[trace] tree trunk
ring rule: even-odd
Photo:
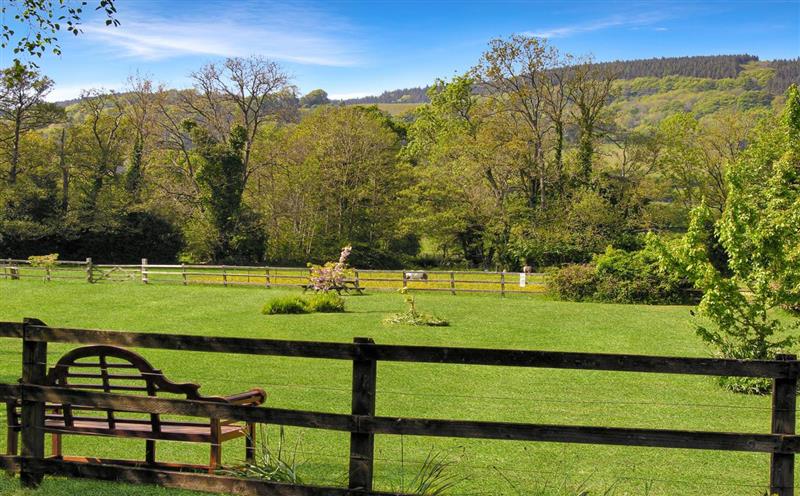
[[[10,168],[8,180],[9,184],[15,184],[17,179],[19,158],[19,149],[21,133],[21,117],[18,112],[15,117],[14,130],[14,136],[12,148],[12,153],[10,163]]]
[[[563,172],[563,151],[564,133],[563,124],[560,120],[555,122],[555,129],[556,139],[554,152],[555,156],[556,174],[557,188],[562,188]]]
[[[582,180],[586,184],[590,183],[593,167],[592,161],[593,159],[593,125],[584,121],[581,126],[581,132],[579,148],[579,156],[580,172]]]
[[[59,163],[62,179],[62,190],[61,205],[62,213],[65,217],[67,215],[69,203],[69,186],[70,180],[69,171],[66,163],[65,148],[66,130],[62,128],[59,146]]]

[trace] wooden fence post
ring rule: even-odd
[[[354,269],[354,286],[357,292],[360,288],[360,282],[359,273],[357,269]]]
[[[270,271],[269,267],[266,267],[265,270],[265,286],[266,288],[270,288],[271,284],[270,275]]]
[[[187,276],[185,263],[182,263],[181,266],[182,271],[183,283],[184,286],[188,285],[188,280]]]
[[[455,276],[453,271],[451,271],[450,274],[450,286],[451,294],[454,295],[456,294],[455,287]]]
[[[40,471],[31,470],[26,459],[36,459],[40,460],[44,458],[44,445],[45,435],[44,431],[45,411],[44,402],[27,400],[23,391],[22,396],[21,419],[21,452],[22,460],[20,478],[23,487],[32,488],[38,487],[42,481],[43,475]],[[27,327],[33,325],[46,325],[41,321],[26,317],[23,322],[22,379],[22,384],[44,384],[47,371],[47,342],[27,341]]]
[[[402,286],[404,289],[407,288],[407,282],[406,271],[403,269],[401,273],[402,277]]]
[[[223,283],[224,287],[227,287],[227,275],[226,266],[224,265],[222,265],[222,269]]]
[[[377,373],[377,362],[360,352],[358,357],[353,362],[352,397],[352,415],[371,416],[375,415]],[[368,492],[372,491],[374,443],[374,434],[351,433],[350,446],[349,488]],[[373,340],[369,338],[354,338],[354,344],[374,344]]]
[[[771,433],[776,434],[795,434],[796,400],[798,380],[794,378],[777,378],[773,380],[772,401],[772,420]],[[771,457],[770,470],[770,494],[780,496],[794,496],[794,461],[795,455],[791,453],[773,453]],[[796,360],[796,355],[778,354],[774,359],[789,361]]]
[[[504,297],[505,297],[505,278],[506,272],[504,269],[501,273],[501,296]]]
[[[141,265],[141,279],[142,283],[147,284],[149,283],[147,269],[148,262],[147,258],[142,258]]]
[[[90,257],[86,258],[86,278],[88,283],[92,283],[94,282],[93,275],[93,266],[92,259],[93,258]]]

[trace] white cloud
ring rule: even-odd
[[[79,84],[67,85],[62,85],[56,84],[52,91],[47,95],[46,100],[51,102],[55,102],[74,99],[78,98],[84,90],[95,89],[111,90],[118,91],[123,89],[124,85],[120,83],[101,83],[96,83]]]
[[[525,34],[529,36],[541,38],[564,38],[578,34],[619,27],[635,27],[648,25],[661,21],[666,17],[661,13],[654,12],[634,15],[616,15],[584,23],[568,25],[564,26],[526,32]]]
[[[353,31],[343,20],[335,19],[324,13],[307,8],[272,6],[257,12],[246,9],[217,9],[207,8],[194,17],[166,18],[157,13],[129,14],[121,26],[114,28],[84,26],[83,30],[87,37],[96,40],[105,48],[120,56],[144,60],[163,60],[177,57],[202,55],[222,57],[245,56],[257,54],[278,60],[303,64],[327,66],[353,66],[360,62],[361,51],[353,38]]]

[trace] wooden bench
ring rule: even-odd
[[[62,458],[62,435],[91,435],[146,439],[145,464],[156,465],[156,441],[178,441],[210,444],[209,473],[221,466],[222,442],[245,436],[245,459],[250,461],[254,460],[256,427],[251,423],[242,423],[221,419],[210,419],[206,422],[173,421],[164,419],[158,414],[135,417],[116,410],[69,404],[46,404],[45,430],[52,434],[52,450],[54,458]],[[267,394],[261,389],[253,389],[243,393],[222,397],[205,397],[198,393],[200,386],[192,383],[173,383],[141,356],[127,349],[111,346],[87,346],[72,350],[61,358],[48,372],[46,385],[111,393],[157,396],[161,393],[183,395],[186,399],[254,406],[264,403]],[[8,430],[7,453],[16,456],[18,449],[18,437],[21,430],[20,403],[7,402]]]
[[[331,287],[330,290],[335,291],[340,295],[343,291],[349,294],[351,290],[356,292],[360,295],[364,294],[363,290],[355,280],[351,280],[347,279],[349,280],[344,280],[342,284]],[[303,288],[303,293],[304,293],[310,290],[317,292],[316,291],[313,284],[305,284],[300,286]]]

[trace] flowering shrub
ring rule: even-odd
[[[347,263],[347,259],[351,253],[352,247],[348,245],[343,248],[337,262],[328,262],[323,265],[309,265],[311,272],[309,279],[312,289],[324,292],[343,287],[345,280],[352,277],[352,269],[348,268]]]

